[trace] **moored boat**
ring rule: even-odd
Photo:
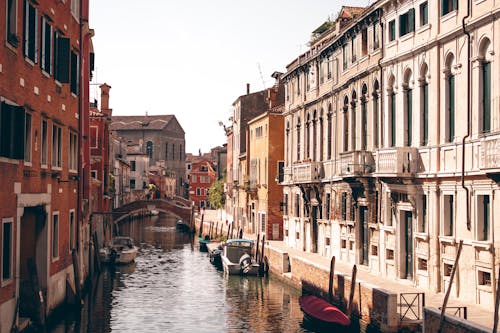
[[[223,249],[221,253],[221,259],[223,268],[225,273],[231,275],[259,275],[259,264],[256,263],[252,255],[254,244],[253,240],[245,239],[229,239],[223,245]]]
[[[205,252],[207,252],[208,251],[207,246],[211,241],[208,235],[204,237],[200,237],[198,238],[200,251]]]
[[[178,220],[176,223],[176,228],[181,231],[189,231],[190,228],[188,224],[182,220]]]
[[[138,247],[134,246],[132,238],[124,236],[118,236],[113,238],[111,246],[101,248],[99,251],[101,262],[107,263],[118,264],[127,264],[134,261],[138,251]]]
[[[323,327],[346,327],[350,325],[350,318],[335,306],[316,296],[312,295],[304,295],[299,298],[299,302],[301,309],[304,313],[304,318],[315,325]]]

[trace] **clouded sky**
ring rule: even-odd
[[[308,49],[306,45],[312,31],[324,22],[329,16],[334,18],[342,5],[368,6],[369,0],[174,0],[90,0],[90,27],[96,30],[93,41],[96,58],[94,83],[106,83],[112,86],[110,94],[110,105],[114,115],[174,114],[186,133],[186,143],[187,153],[207,152],[212,148],[226,142],[222,127],[217,124],[219,120],[227,124],[233,102],[246,92],[246,83],[250,83],[251,93],[272,86],[275,80],[269,76],[275,71],[285,72],[286,65]],[[91,85],[91,98],[99,96],[97,85]]]

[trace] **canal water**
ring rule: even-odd
[[[199,251],[198,245],[188,234],[177,231],[175,227],[176,220],[173,216],[160,214],[160,216],[133,221],[120,227],[120,234],[132,236],[140,248],[135,263],[129,265],[103,269],[80,313],[67,313],[47,331],[54,333],[77,332],[211,332],[313,332],[316,330],[303,322],[303,316],[298,303],[299,291],[284,284],[271,276],[267,278],[230,276],[226,276],[209,262],[207,254]],[[361,332],[359,328],[350,328],[348,332]]]

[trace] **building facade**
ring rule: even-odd
[[[334,255],[342,261],[365,266],[371,272],[393,279],[405,280],[420,287],[443,293],[453,281],[452,296],[491,307],[494,301],[494,282],[498,268],[498,243],[494,237],[500,214],[494,207],[498,206],[500,112],[498,107],[499,83],[492,75],[498,63],[498,20],[496,14],[500,9],[493,1],[380,1],[366,8],[343,7],[335,21],[327,22],[317,30],[309,50],[289,65],[283,77],[286,87],[285,112],[285,162],[283,188],[285,241],[291,247],[328,256]],[[460,241],[464,243],[455,281],[449,280]]]
[[[39,308],[43,315],[49,314],[59,305],[65,303],[67,279],[74,281],[72,251],[76,251],[76,256],[81,264],[81,279],[85,277],[84,254],[88,252],[87,211],[79,209],[84,206],[84,189],[78,183],[85,175],[81,167],[80,144],[83,133],[78,130],[88,119],[88,83],[91,72],[89,51],[92,33],[88,26],[88,1],[68,1],[64,2],[10,0],[4,1],[0,21],[0,39],[2,47],[0,58],[0,172],[4,180],[0,195],[1,268],[0,285],[0,332],[10,332],[12,326],[19,321],[18,313],[28,314],[33,321],[38,317],[28,308],[36,299],[44,301]],[[30,281],[33,272],[37,272],[39,289],[34,293],[27,292],[33,287]]]
[[[149,156],[149,164],[154,166],[157,162],[164,161],[165,168],[172,174],[175,173],[177,181],[176,184],[176,195],[182,196],[184,190],[183,186],[185,177],[185,133],[181,126],[174,115],[159,115],[147,116],[113,116],[112,119],[111,129],[117,136],[122,138],[129,145],[138,145],[141,151]]]
[[[209,195],[209,190],[212,185],[217,179],[217,175],[212,163],[212,162],[206,159],[198,159],[191,163],[189,195],[189,200],[193,201],[195,206],[200,209],[205,208],[210,208]]]

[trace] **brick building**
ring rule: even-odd
[[[212,164],[209,160],[205,159],[197,159],[191,163],[190,179],[189,196],[189,200],[193,201],[195,206],[199,208],[208,208],[210,207],[208,195],[209,193],[209,189],[212,185],[217,179],[217,175],[215,170]]]
[[[79,209],[88,197],[88,187],[81,186],[78,180],[89,178],[78,164],[84,156],[79,156],[81,136],[89,134],[78,130],[88,124],[88,85],[90,74],[90,54],[92,30],[88,28],[88,1],[9,0],[2,2],[4,16],[0,16],[0,133],[0,171],[3,181],[0,191],[0,231],[2,242],[0,253],[2,263],[0,278],[0,332],[10,332],[14,320],[19,322],[16,305],[19,299],[19,311],[34,320],[38,316],[26,306],[44,298],[39,312],[47,314],[65,301],[67,279],[73,281],[72,250],[76,250],[77,258],[84,264],[84,254],[87,250],[85,213]],[[40,294],[33,292],[30,277],[36,269]],[[81,264],[81,277],[83,280],[85,266]]]

